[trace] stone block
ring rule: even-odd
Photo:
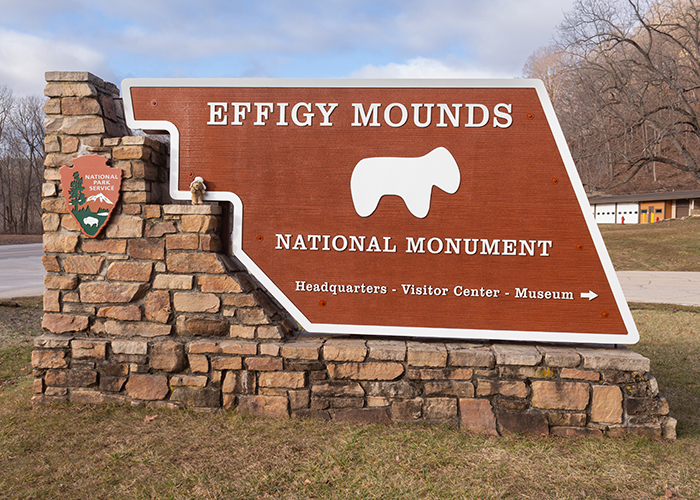
[[[218,388],[210,387],[174,387],[170,400],[184,403],[187,407],[204,408],[217,408],[221,407],[221,393]]]
[[[173,387],[191,387],[202,388],[206,386],[209,380],[207,376],[203,375],[196,376],[194,375],[175,375],[170,378],[170,385]]]
[[[46,329],[54,333],[76,332],[85,331],[89,325],[89,318],[86,316],[77,316],[65,314],[47,313],[43,315],[42,324],[42,328]]]
[[[71,355],[74,360],[85,359],[93,359],[102,360],[106,359],[107,346],[109,343],[108,341],[90,340],[73,340],[71,343]]]
[[[296,342],[290,342],[282,345],[281,354],[285,359],[293,359],[316,360],[320,359],[319,356],[319,352],[323,342],[317,341],[298,341]]]
[[[457,399],[453,398],[435,397],[430,398],[425,398],[423,408],[423,415],[426,421],[440,421],[444,422],[454,420],[458,417],[458,408]]]
[[[209,363],[208,359],[206,355],[190,354],[188,357],[189,364],[191,372],[196,373],[209,373]]]
[[[650,369],[650,360],[635,352],[626,349],[598,349],[578,348],[577,350],[583,358],[583,368],[591,370],[610,370],[648,372]]]
[[[198,284],[202,292],[211,293],[241,293],[242,289],[239,283],[231,276],[199,276],[197,279]]]
[[[43,310],[46,312],[60,312],[61,308],[60,301],[60,292],[56,290],[46,290],[43,295]]]
[[[169,394],[168,378],[164,375],[156,375],[132,373],[126,385],[126,390],[129,396],[134,399],[150,401],[163,399]]]
[[[166,258],[167,270],[172,273],[181,273],[186,274],[193,273],[222,274],[226,273],[226,269],[217,254],[211,253],[196,253],[174,252],[169,252]]]
[[[459,344],[447,344],[448,356],[448,366],[456,366],[488,368],[493,368],[495,365],[495,357],[493,353],[489,348],[483,347],[465,347]]]
[[[420,390],[415,386],[405,380],[389,381],[390,382],[378,381],[366,382],[365,387],[367,396],[376,397],[382,397],[390,399],[410,399],[418,397],[420,394]]]
[[[328,339],[322,347],[323,353],[323,359],[330,361],[361,362],[367,357],[367,349],[365,341],[353,339]]]
[[[289,406],[291,411],[307,408],[309,407],[310,399],[310,390],[289,390],[288,393],[289,402]]]
[[[478,379],[477,382],[476,396],[481,397],[498,394],[507,397],[524,398],[528,397],[530,392],[528,386],[523,381],[496,380],[486,379]]]
[[[254,372],[242,370],[240,371],[229,371],[225,372],[225,377],[222,386],[222,392],[227,393],[246,394],[250,395],[255,394],[257,387],[256,377]]]
[[[129,241],[128,246],[128,252],[130,257],[135,259],[158,260],[163,260],[165,257],[165,243],[161,240],[139,239]]]
[[[53,213],[43,213],[42,216],[42,227],[45,233],[57,231],[60,223],[60,215]],[[46,269],[47,271],[54,272],[54,269]]]
[[[261,372],[258,377],[258,383],[259,387],[270,387],[296,389],[300,389],[304,387],[306,383],[306,377],[304,372]]]
[[[81,370],[73,369],[71,370],[48,370],[44,379],[47,386],[62,387],[89,387],[95,385],[97,382],[97,372],[90,370]]]
[[[229,330],[229,336],[238,338],[247,339],[251,339],[255,338],[255,332],[256,328],[252,326],[230,325]]]
[[[283,363],[281,358],[265,357],[246,357],[245,360],[245,364],[248,370],[259,371],[283,371]]]
[[[215,313],[219,311],[220,305],[220,300],[216,295],[194,292],[174,292],[173,297],[173,301],[174,309],[179,312],[198,312]]]
[[[257,352],[257,343],[243,340],[220,340],[218,344],[222,352],[226,354],[249,355],[255,355]]]
[[[272,325],[261,325],[256,328],[257,338],[262,339],[280,340],[284,338],[284,334],[282,329],[280,326]]]
[[[650,416],[665,415],[669,414],[669,406],[667,401],[663,396],[658,396],[655,398],[626,398],[625,405],[628,415],[648,415]]]
[[[361,423],[391,423],[391,419],[387,408],[350,408],[341,410],[332,415],[334,420]]]
[[[36,349],[32,351],[31,360],[32,367],[35,369],[56,369],[67,368],[69,364],[69,360],[65,351],[61,350],[42,350]]]
[[[242,358],[238,356],[211,356],[211,362],[212,370],[238,370],[242,369]]]
[[[549,428],[546,414],[537,411],[523,412],[517,412],[499,411],[497,415],[497,422],[501,430],[501,434],[514,433],[529,435],[547,436],[549,433]]]
[[[563,379],[575,379],[596,382],[600,380],[600,373],[593,371],[585,370],[581,370],[573,368],[562,368],[559,376]]]
[[[166,341],[153,344],[149,358],[149,364],[152,369],[168,372],[180,372],[185,368],[187,359],[185,355],[184,344],[177,342],[170,342]]]
[[[100,281],[81,283],[79,287],[80,299],[83,303],[129,303],[142,297],[148,288],[147,284],[139,283],[115,283]]]
[[[229,331],[229,322],[214,317],[194,316],[178,316],[177,322],[178,335],[184,336],[221,337],[226,335]]]
[[[199,239],[199,250],[207,252],[220,252],[223,247],[222,243],[219,237],[215,234],[200,234]]]
[[[100,256],[76,255],[69,255],[63,261],[63,267],[65,272],[73,274],[82,274],[95,275],[100,273],[105,259]]]
[[[101,376],[99,380],[99,387],[100,391],[118,393],[123,389],[125,384],[127,380],[127,377],[119,377]]]
[[[364,397],[365,392],[361,385],[357,382],[351,381],[325,381],[321,382],[313,383],[311,387],[312,395],[318,397]]]
[[[182,215],[181,220],[181,225],[183,233],[197,233],[202,234],[215,232],[218,228],[218,217],[209,215],[200,215],[197,214],[193,215]]]
[[[109,265],[106,274],[106,278],[110,280],[136,282],[149,282],[153,271],[153,263],[147,262],[123,261],[125,262],[114,262]]]
[[[167,234],[165,244],[168,250],[197,250],[199,245],[199,238],[197,234]]]
[[[235,316],[242,324],[247,325],[267,325],[271,323],[265,312],[262,308],[256,307],[254,308],[250,308],[238,309],[235,314]]]
[[[422,408],[423,400],[419,398],[402,401],[394,401],[391,405],[391,412],[392,420],[398,422],[408,422],[417,420],[422,417]]]
[[[167,323],[170,319],[172,311],[170,300],[170,293],[165,290],[154,290],[147,293],[144,303],[144,312],[146,320],[158,323]]]
[[[101,307],[97,312],[97,317],[104,317],[124,321],[141,321],[141,309],[135,305],[130,305],[128,306],[115,306]]]
[[[460,427],[465,430],[485,435],[496,436],[498,435],[495,416],[490,401],[486,399],[459,398],[460,422]]]
[[[111,217],[109,224],[105,228],[105,237],[110,239],[115,238],[129,238],[127,239],[140,238],[143,236],[143,229],[144,223],[142,218],[137,216],[119,215]]]
[[[549,409],[576,410],[583,410],[587,407],[589,400],[589,385],[586,383],[553,381],[538,381],[531,382],[532,394],[532,406],[536,408]]]
[[[586,413],[576,413],[554,412],[549,412],[547,415],[550,426],[575,427],[586,427],[587,417]]]
[[[425,396],[454,396],[464,398],[474,398],[474,387],[472,383],[467,381],[449,381],[428,381],[424,383]]]
[[[279,343],[275,342],[265,342],[259,344],[259,354],[265,356],[274,356],[276,357],[280,355],[280,351],[281,347]]]
[[[50,275],[48,274],[44,276],[44,285],[46,289],[73,290],[78,286],[78,278],[75,276],[64,276]]]
[[[148,341],[128,340],[123,340],[115,339],[111,341],[111,349],[114,354],[137,355],[146,355],[148,352]]]
[[[327,366],[328,372],[331,378],[338,379],[369,380],[395,380],[403,374],[404,368],[401,363],[391,362],[377,362],[355,363],[334,363]]]
[[[125,338],[138,337],[146,337],[151,338],[171,335],[172,326],[145,322],[131,322],[127,323],[110,320],[105,322],[104,326],[106,335]]]
[[[97,369],[100,375],[100,379],[107,377],[124,377],[128,375],[129,371],[129,366],[124,363],[109,363],[105,364],[101,364],[97,365]]]
[[[161,274],[157,274],[154,279],[153,286],[154,289],[176,290],[191,290],[193,287],[193,276],[189,275]]]
[[[447,351],[444,344],[416,342],[407,342],[407,362],[409,366],[426,367],[445,367],[447,363]]]
[[[238,397],[238,412],[245,415],[251,415],[256,417],[281,418],[287,418],[289,415],[288,401],[287,397],[282,396],[247,395]]]
[[[402,341],[371,340],[366,342],[367,347],[369,351],[369,358],[373,360],[382,361],[394,361],[403,362],[406,358],[406,342]]]
[[[86,239],[81,242],[81,248],[84,252],[91,253],[104,253],[122,255],[126,253],[127,244],[126,240],[116,240],[112,239],[106,240]]]
[[[542,355],[535,346],[504,344],[493,344],[492,349],[495,355],[497,364],[502,365],[510,365],[533,366],[538,365],[542,359]]]
[[[537,346],[538,349],[544,357],[544,363],[548,366],[552,367],[571,368],[577,367],[580,363],[581,357],[575,349],[552,346]]]
[[[73,338],[72,336],[54,335],[48,334],[44,334],[38,337],[35,337],[33,343],[34,347],[48,349],[62,349],[70,347],[70,343]]]
[[[69,212],[65,201],[63,197],[52,197],[48,198],[43,198],[41,201],[41,206],[43,211],[47,213],[66,214]],[[58,247],[50,247],[52,252],[60,253],[60,250],[57,250]],[[77,235],[59,235],[62,236],[75,236],[77,239]],[[65,244],[69,244],[69,240],[67,240]],[[52,233],[48,233],[43,236],[47,237],[45,236]]]
[[[193,354],[220,354],[222,350],[216,341],[201,340],[199,341],[194,341],[189,343],[187,349],[188,353]]]

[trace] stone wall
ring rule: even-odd
[[[474,432],[496,435],[511,432],[563,436],[642,435],[675,437],[675,421],[649,370],[649,360],[629,350],[500,343],[450,342],[310,335],[297,331],[295,322],[221,248],[222,207],[215,203],[198,206],[172,203],[167,194],[167,145],[149,138],[130,135],[125,125],[117,88],[87,73],[48,73],[47,78],[47,151],[43,203],[45,285],[43,335],[36,339],[32,360],[34,371],[34,402],[122,403],[172,408],[227,409],[264,417],[309,417],[367,422],[451,423]],[[124,171],[121,200],[103,234],[94,239],[83,236],[63,201],[58,168],[82,154],[103,154]]]

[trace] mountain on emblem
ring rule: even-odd
[[[121,169],[108,166],[106,157],[98,155],[89,155],[74,159],[74,167],[61,167],[60,172],[63,192],[65,200],[71,214],[81,227],[81,231],[88,237],[96,237],[106,224],[119,198],[122,175]]]

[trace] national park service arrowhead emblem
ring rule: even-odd
[[[122,169],[107,166],[107,157],[99,155],[87,155],[75,159],[73,167],[62,166],[60,170],[63,194],[68,208],[71,214],[81,227],[81,231],[87,236],[93,238],[99,234],[109,219],[119,199],[122,176]]]

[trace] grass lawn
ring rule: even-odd
[[[670,220],[652,224],[599,225],[600,230],[616,271],[700,271],[700,216],[683,220]]]
[[[700,498],[700,309],[638,304],[631,306],[643,340],[633,349],[650,358],[663,395],[669,399],[673,416],[679,420],[677,442],[638,438],[614,439],[566,439],[521,437],[485,438],[448,426],[394,425],[366,425],[293,419],[281,421],[245,418],[230,412],[157,411],[119,406],[86,406],[71,404],[31,408],[31,338],[40,334],[41,298],[18,299],[19,307],[0,306],[0,498],[48,499],[259,499],[352,499],[514,498],[527,499],[621,499]]]

